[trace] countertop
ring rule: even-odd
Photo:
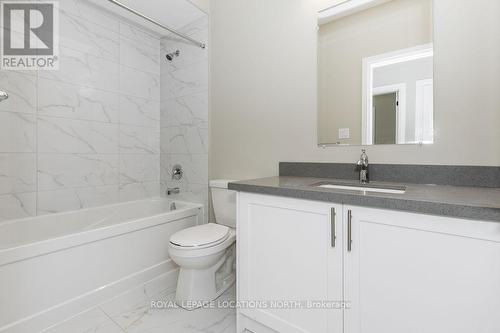
[[[404,211],[410,212],[478,220],[500,222],[500,188],[493,188],[415,184],[382,182],[372,182],[369,184],[380,185],[406,185],[406,192],[402,194],[393,194],[357,191],[319,188],[310,185],[325,181],[346,182],[346,180],[328,178],[296,177],[281,176],[235,182],[229,183],[229,189],[237,191],[256,193],[287,197],[368,207]]]

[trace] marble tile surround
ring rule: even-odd
[[[208,59],[208,51],[175,38],[164,38],[161,43],[162,54],[173,52],[178,49],[182,53],[171,62],[161,62],[161,187],[162,194],[170,187],[179,187],[182,191],[177,195],[173,195],[174,198],[204,204],[205,208],[205,221],[208,221]],[[195,39],[207,42],[208,36],[208,17],[205,16],[180,30]],[[185,172],[182,180],[178,181],[171,180],[171,170],[174,164],[181,164]]]
[[[183,187],[188,189],[183,197],[206,203],[207,197],[207,143],[206,134],[208,126],[207,79],[208,67],[199,64],[206,61],[206,52],[201,56],[195,52],[195,48],[172,38],[168,47],[182,48],[181,68],[170,67],[166,70],[162,47],[166,46],[157,35],[97,7],[84,0],[60,0],[60,71],[0,71],[0,84],[8,88],[10,98],[0,104],[0,221],[42,214],[46,214],[150,197],[158,196],[165,183],[161,177],[164,170],[161,165],[180,151],[187,170],[194,170]],[[173,154],[162,155],[161,135],[167,133],[160,128],[170,128],[169,121],[160,117],[167,116],[183,120],[176,124],[180,131],[190,131],[194,123],[200,121],[191,136],[199,136],[196,143],[179,141],[180,149],[165,149]],[[181,111],[171,96],[180,96],[198,116],[173,116]],[[202,37],[206,31],[198,27],[198,23],[185,28],[190,35]],[[187,149],[191,144],[197,149],[188,148],[200,156],[191,156]],[[161,73],[174,73],[171,80]],[[161,110],[164,100],[169,102]],[[172,140],[171,148],[178,143]],[[161,83],[168,87],[162,90]],[[188,93],[199,94],[192,97]]]

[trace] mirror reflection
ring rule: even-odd
[[[349,0],[319,12],[318,64],[318,145],[353,145],[434,143],[433,81],[432,0],[421,0],[363,1]]]

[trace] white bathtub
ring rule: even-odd
[[[169,272],[176,274],[177,268],[168,255],[169,237],[178,230],[201,223],[203,219],[202,205],[179,202],[159,198],[131,202],[64,213],[17,220],[0,223],[0,332],[35,332],[100,303],[109,298]],[[171,209],[174,202],[176,210]]]

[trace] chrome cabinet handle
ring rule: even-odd
[[[348,227],[347,234],[347,249],[350,253],[352,250],[352,211],[350,210],[348,210],[348,224],[347,229]]]
[[[331,247],[334,248],[335,248],[336,244],[336,211],[334,207],[332,207],[331,210]]]

